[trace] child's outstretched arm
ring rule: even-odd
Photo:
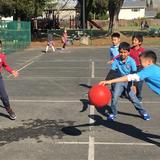
[[[125,82],[132,81],[140,81],[140,77],[136,74],[132,74],[125,76],[111,80],[107,81],[102,81],[98,84],[102,85],[105,85],[115,83]]]
[[[6,56],[4,55],[2,63],[3,63],[3,68],[4,66],[5,70],[12,74],[14,77],[18,77],[19,76],[19,72],[14,70],[7,64],[6,60]]]
[[[106,63],[111,64],[116,60],[114,59],[116,59],[120,57],[120,55],[117,55],[117,56],[113,58]]]

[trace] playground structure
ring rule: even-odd
[[[92,25],[98,29],[103,30],[104,30],[101,25],[100,25],[94,21],[92,20],[88,20],[88,21],[91,27],[91,25]]]

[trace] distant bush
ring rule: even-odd
[[[159,19],[160,19],[160,11],[158,14],[157,12],[156,18]]]
[[[97,20],[108,20],[109,16],[107,13],[100,14],[96,14],[94,18],[94,13],[93,15],[91,12],[90,16],[92,20],[93,19],[95,18]]]
[[[139,26],[140,25],[138,21],[128,21],[128,26]]]

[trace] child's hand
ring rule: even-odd
[[[114,61],[115,60],[111,60],[107,62],[108,64],[112,64]]]
[[[110,81],[102,81],[98,84],[101,85],[103,85],[104,86],[108,84],[112,84],[111,83]]]
[[[19,72],[14,70],[13,72],[12,70],[12,74],[15,78],[19,76]]]

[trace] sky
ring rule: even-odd
[[[59,2],[63,4],[67,1],[70,1],[68,3],[70,4],[68,5],[75,6],[77,4],[77,0],[59,0]],[[160,0],[153,0],[154,7],[155,6],[157,6],[158,5],[160,9]],[[150,0],[148,0],[148,1],[149,1]]]
[[[59,5],[62,6],[64,5],[62,4],[66,4],[64,3],[68,2],[67,6],[76,6],[77,2],[77,0],[59,0]]]
[[[61,2],[59,3],[64,3],[68,1],[69,4],[74,4],[72,5],[77,4],[77,0],[58,0]]]
[[[160,0],[153,0],[153,4],[156,5],[158,5],[160,9]]]

